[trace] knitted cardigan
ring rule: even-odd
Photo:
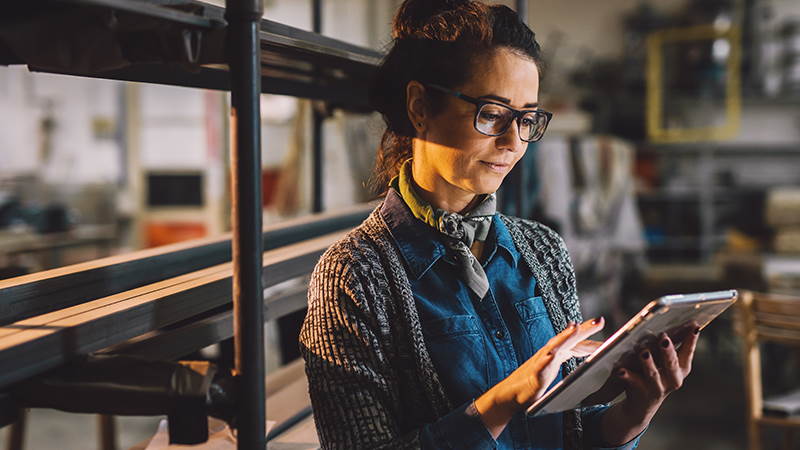
[[[447,399],[425,344],[420,320],[404,263],[378,206],[366,220],[325,252],[313,271],[308,291],[308,312],[300,336],[301,351],[305,360],[314,417],[321,445],[325,449],[396,449],[419,448],[419,428],[451,412],[454,407]],[[563,240],[553,231],[539,223],[501,215],[522,257],[535,276],[554,329],[559,333],[570,322],[581,322],[573,268]],[[579,410],[564,412],[564,447],[570,449],[581,449],[582,431]],[[573,358],[562,366],[564,376],[575,368],[576,362]]]

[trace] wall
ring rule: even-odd
[[[612,0],[596,1],[574,0],[528,0],[528,22],[535,33],[545,52],[551,51],[557,46],[563,53],[555,56],[567,59],[570,65],[578,64],[583,54],[598,58],[617,58],[622,57],[624,32],[622,19],[640,4],[643,0]],[[668,14],[683,8],[688,0],[658,1],[644,1],[657,11]]]
[[[113,130],[116,126],[120,82],[35,73],[30,73],[24,66],[0,67],[0,123],[4,124],[0,133],[0,178],[16,175],[32,175],[54,184],[85,184],[117,181],[120,173],[119,144],[114,140]],[[52,123],[49,144],[43,140],[42,125],[46,118]]]

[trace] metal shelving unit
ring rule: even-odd
[[[197,0],[45,0],[34,5],[26,3],[5,6],[0,23],[0,64],[26,64],[34,71],[209,89],[231,90],[230,63],[226,51],[226,33],[230,28],[225,18],[225,9]],[[349,110],[368,110],[365,86],[374,68],[382,57],[381,53],[310,32],[258,17],[257,35],[258,43],[257,57],[261,75],[261,92],[322,100]],[[106,55],[94,55],[96,71],[70,67],[69,61],[55,59],[46,61],[32,52],[39,49],[32,43],[24,50],[10,42],[9,36],[31,36],[43,29],[47,37],[61,40],[61,48],[80,48],[82,37],[80,33],[65,36],[57,34],[57,25],[71,21],[92,27],[82,31],[117,40],[104,49]],[[146,51],[136,50],[139,44],[147,46]],[[111,54],[118,51],[123,57]]]
[[[800,178],[777,180],[773,177],[764,176],[762,181],[757,184],[735,180],[737,172],[731,170],[736,164],[755,169],[754,163],[793,167],[800,163],[800,143],[767,144],[755,143],[717,142],[709,143],[666,144],[655,147],[661,165],[693,170],[691,174],[679,172],[684,176],[685,184],[660,191],[639,195],[639,204],[641,208],[656,207],[667,211],[664,225],[691,224],[696,233],[676,236],[666,236],[663,242],[654,244],[651,248],[653,254],[686,253],[686,257],[672,258],[708,262],[726,241],[726,215],[742,196],[765,195],[770,188],[783,183],[796,183]],[[760,211],[739,211],[742,217],[757,218]],[[732,179],[726,184],[721,182],[720,177],[727,172]]]
[[[37,3],[17,2],[3,6],[0,21],[0,65],[25,64],[30,70],[69,75],[231,91],[232,173],[235,188],[232,211],[234,229],[232,238],[234,319],[237,388],[249,394],[240,397],[238,447],[242,449],[265,448],[265,442],[262,253],[267,243],[262,239],[260,152],[261,146],[259,93],[269,93],[289,95],[325,101],[331,106],[357,111],[370,110],[364,88],[381,57],[379,53],[320,35],[320,1],[314,1],[315,32],[309,32],[264,19],[261,0],[226,0],[226,9],[196,0],[46,0]],[[321,190],[315,189],[314,209],[321,209]],[[321,167],[321,152],[317,148],[315,168]],[[42,51],[48,44],[56,49],[52,52]]]

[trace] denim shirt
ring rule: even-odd
[[[399,196],[391,191],[383,210],[383,216],[406,264],[427,347],[446,394],[452,405],[462,405],[434,426],[423,428],[421,440],[436,448],[445,435],[450,446],[457,448],[537,449],[559,449],[563,447],[562,413],[527,419],[523,413],[517,414],[495,442],[474,411],[473,401],[507,376],[544,346],[555,333],[533,275],[528,267],[523,263],[507,228],[497,214],[493,217],[491,230],[485,243],[481,261],[489,281],[489,291],[483,299],[478,299],[460,278],[455,258],[449,253],[434,229],[415,218]],[[606,407],[586,409],[583,413],[587,442],[599,442],[599,436],[590,436],[591,430],[599,430],[599,421]],[[635,449],[641,436],[637,437],[619,449]]]

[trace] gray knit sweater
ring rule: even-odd
[[[392,449],[419,448],[419,426],[436,421],[454,408],[447,399],[425,344],[421,325],[404,264],[379,206],[366,220],[325,252],[313,272],[308,291],[308,313],[300,335],[301,350],[305,359],[315,420],[322,448],[342,449]],[[501,215],[524,261],[536,277],[554,329],[559,333],[570,321],[581,322],[572,264],[562,239],[553,231],[539,223]],[[582,433],[579,412],[564,413],[564,448],[580,448]],[[563,365],[564,375],[574,369],[576,362],[572,359]]]

